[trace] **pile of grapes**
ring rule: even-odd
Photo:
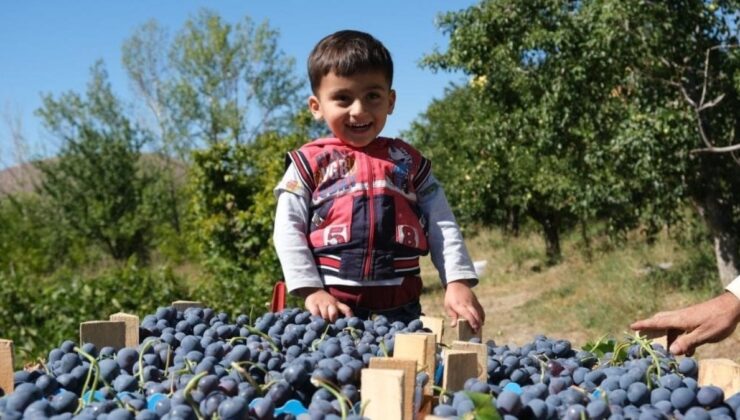
[[[41,370],[15,372],[15,392],[0,398],[0,418],[105,419],[180,419],[363,418],[360,400],[360,373],[374,356],[392,356],[396,334],[424,330],[419,319],[409,323],[391,322],[381,315],[371,320],[343,317],[332,323],[295,308],[276,313],[267,313],[252,322],[245,314],[230,322],[228,315],[206,308],[190,308],[182,312],[166,306],[143,318],[140,329],[142,339],[138,348],[98,348],[88,343],[78,347],[69,340],[52,350]],[[434,386],[439,398],[432,414],[443,417],[476,418],[587,419],[732,419],[740,417],[740,393],[726,399],[721,389],[713,386],[699,387],[696,380],[697,368],[696,360],[687,357],[678,362],[661,348],[636,338],[623,343],[596,343],[587,350],[574,351],[568,341],[536,336],[533,342],[520,347],[500,346],[488,341],[488,382],[470,378],[462,391],[451,392]],[[417,405],[421,387],[429,380],[439,384],[439,375],[430,379],[425,372],[417,374]]]

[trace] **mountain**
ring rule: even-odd
[[[22,192],[30,193],[34,191],[34,186],[40,182],[41,172],[30,163],[25,163],[20,165],[0,170],[0,196]]]

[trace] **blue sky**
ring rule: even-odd
[[[448,38],[435,27],[435,18],[440,12],[463,9],[477,2],[470,0],[442,0],[308,1],[291,0],[256,1],[136,0],[106,1],[94,0],[56,1],[23,0],[3,3],[0,7],[0,168],[15,163],[6,116],[20,117],[23,124],[23,133],[30,147],[32,157],[53,154],[57,147],[57,140],[47,134],[32,112],[40,106],[40,93],[58,94],[70,90],[82,93],[88,79],[90,66],[98,59],[104,60],[115,92],[127,101],[132,93],[121,65],[121,44],[137,27],[153,17],[173,34],[181,28],[186,19],[205,7],[216,11],[233,24],[247,14],[258,22],[268,20],[270,26],[280,32],[279,45],[286,54],[295,58],[298,73],[304,76],[305,60],[310,50],[321,37],[340,29],[356,29],[369,32],[384,42],[394,57],[395,71],[394,86],[398,95],[395,112],[389,119],[383,134],[394,136],[409,126],[411,121],[424,111],[432,99],[441,97],[449,82],[465,80],[462,74],[436,73],[417,67],[420,57],[438,47],[444,49]]]

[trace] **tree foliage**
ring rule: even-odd
[[[276,201],[272,190],[284,172],[284,157],[287,151],[299,146],[304,139],[298,135],[285,137],[274,133],[266,133],[250,143],[231,146],[224,143],[214,144],[208,149],[194,153],[191,183],[191,211],[195,235],[214,278],[209,288],[203,290],[204,294],[224,304],[231,310],[245,310],[246,306],[263,304],[273,284],[282,277],[272,239]]]
[[[134,255],[144,259],[148,258],[152,220],[151,215],[144,211],[145,197],[154,180],[139,166],[141,146],[146,142],[146,135],[127,117],[119,100],[114,95],[101,62],[92,67],[91,77],[85,97],[73,92],[64,93],[57,99],[50,95],[44,95],[42,108],[37,111],[46,128],[61,141],[59,156],[50,161],[40,161],[37,165],[43,173],[41,191],[59,213],[63,224],[68,226],[80,236],[98,244],[113,258],[122,261]]]
[[[305,83],[294,74],[294,59],[286,56],[278,47],[278,32],[270,27],[267,22],[256,24],[248,16],[233,25],[214,12],[202,9],[197,15],[189,19],[171,41],[166,32],[155,20],[140,26],[123,45],[123,62],[133,86],[149,111],[166,150],[178,152],[181,159],[189,159],[188,152],[195,147],[223,142],[238,144],[249,142],[265,130],[285,132],[286,122],[290,122],[298,104],[298,96]]]
[[[541,223],[546,234],[550,223],[558,233],[568,226],[567,220],[605,219],[615,233],[641,224],[650,234],[680,218],[680,203],[690,200],[702,208],[715,210],[714,222],[708,220],[716,242],[723,243],[725,258],[737,268],[738,249],[726,239],[737,232],[737,190],[738,167],[729,155],[691,154],[691,150],[702,146],[699,126],[710,131],[716,145],[736,144],[738,55],[737,42],[738,3],[734,1],[709,2],[691,1],[671,2],[611,1],[567,2],[547,0],[529,1],[504,1],[492,0],[441,16],[440,27],[451,37],[448,50],[427,55],[423,63],[434,69],[461,69],[471,76],[478,104],[484,104],[490,117],[481,121],[478,130],[492,133],[502,153],[492,153],[493,165],[504,168],[505,174],[492,170],[493,194],[504,207],[520,203],[525,214]],[[719,98],[723,100],[701,110],[699,117],[688,98]],[[437,123],[428,118],[427,127]]]

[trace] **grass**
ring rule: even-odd
[[[535,334],[540,333],[581,343],[606,335],[619,338],[627,331],[630,323],[660,310],[684,307],[718,294],[722,289],[717,277],[711,248],[682,243],[663,231],[650,245],[637,233],[631,233],[624,242],[612,242],[608,238],[593,237],[588,253],[578,235],[568,236],[562,240],[563,262],[553,266],[545,265],[544,244],[537,232],[525,233],[517,237],[506,236],[495,230],[478,230],[478,235],[465,240],[473,260],[487,260],[487,267],[475,291],[486,312],[487,319],[483,334],[487,337],[520,345],[531,340]],[[436,271],[426,257],[421,265],[426,290],[421,300],[428,315],[443,316],[443,294]]]

